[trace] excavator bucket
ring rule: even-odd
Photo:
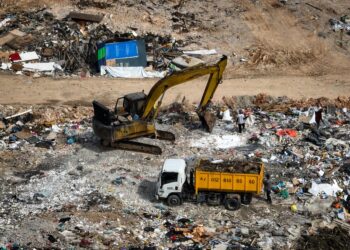
[[[204,128],[210,133],[212,132],[214,125],[215,127],[216,119],[216,115],[211,111],[204,111],[199,114],[198,114]]]

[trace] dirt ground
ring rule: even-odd
[[[119,79],[99,78],[95,77],[89,78],[71,78],[65,79],[39,78],[35,79],[25,76],[0,75],[0,104],[71,104],[90,105],[92,100],[96,99],[110,105],[117,100],[117,98],[125,94],[144,90],[146,94],[158,79]],[[339,96],[348,96],[350,93],[350,74],[346,75],[329,75],[316,77],[306,76],[264,76],[260,77],[224,79],[223,84],[219,86],[214,96],[214,100],[219,100],[224,96],[257,95],[255,94],[264,93],[274,96],[286,96],[297,99],[313,97],[322,97],[335,98]],[[192,102],[198,102],[203,92],[206,82],[206,78],[202,78],[174,87],[167,92],[164,100],[164,104],[177,100],[181,100],[184,96]]]

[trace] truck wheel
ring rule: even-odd
[[[207,199],[207,204],[210,205],[219,205],[221,201],[221,199],[219,198],[221,198],[218,194],[214,193],[209,193]]]
[[[177,206],[181,204],[181,201],[179,196],[174,194],[171,195],[167,198],[167,202],[169,206]]]
[[[226,209],[231,211],[238,210],[240,207],[241,203],[239,199],[235,197],[231,198],[226,198],[224,204]]]
[[[107,140],[105,140],[101,139],[101,145],[105,147],[106,147],[110,146],[110,142]]]
[[[250,193],[243,193],[245,194],[241,194],[241,203],[245,205],[249,205],[251,203],[252,199],[252,194]]]

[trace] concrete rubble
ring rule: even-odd
[[[350,123],[350,100],[345,98],[295,101],[287,98],[274,98],[264,95],[256,96],[226,97],[222,102],[213,104],[220,118],[211,135],[200,129],[200,123],[194,112],[194,105],[185,102],[172,104],[161,109],[156,126],[173,131],[177,137],[174,144],[146,138],[138,139],[161,145],[164,150],[161,156],[109,149],[101,146],[91,130],[92,107],[0,106],[0,156],[1,176],[0,243],[4,249],[39,249],[43,248],[58,249],[201,249],[304,249],[306,243],[326,250],[330,239],[340,247],[349,240],[349,225]],[[155,185],[163,160],[170,157],[183,158],[210,157],[214,159],[239,159],[245,161],[259,159],[265,163],[266,169],[271,175],[273,186],[273,204],[269,205],[262,194],[254,197],[252,203],[236,211],[229,211],[220,206],[212,206],[186,203],[178,207],[170,207],[154,199]],[[235,119],[239,107],[251,112],[245,132],[238,134]],[[326,110],[319,130],[310,122],[315,106],[319,101]]]

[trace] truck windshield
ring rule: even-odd
[[[161,184],[162,186],[168,183],[177,182],[178,177],[178,173],[174,172],[164,172],[163,174],[162,172],[161,180]]]

